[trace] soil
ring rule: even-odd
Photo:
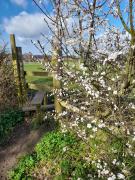
[[[4,145],[0,146],[0,180],[7,180],[8,172],[10,170],[15,166],[21,156],[22,156],[33,151],[35,144],[37,143],[44,133],[50,131],[51,129],[44,124],[37,129],[36,130],[32,130],[30,124],[27,122],[23,122],[22,124],[18,124],[14,129],[14,130],[9,139]]]

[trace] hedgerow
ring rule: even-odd
[[[9,55],[9,52],[7,52],[7,45],[2,43],[0,37],[0,41],[2,45],[0,45],[0,112],[7,108],[13,108],[18,106],[17,89],[15,83],[14,77],[13,74],[13,70],[11,58]]]

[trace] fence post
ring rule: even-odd
[[[11,34],[10,37],[11,47],[12,55],[12,59],[13,69],[15,81],[17,89],[19,103],[21,106],[22,102],[22,90],[21,83],[20,70],[20,66],[17,55],[17,50],[16,45],[15,38],[14,34]]]
[[[55,97],[54,97],[55,110],[56,110],[56,113],[61,113],[62,112],[62,107],[59,101],[59,97],[57,96],[57,94],[55,95]],[[55,77],[56,74],[53,74],[53,87],[56,91],[61,89],[61,83],[60,80],[58,80]],[[56,92],[57,93],[57,92]]]
[[[21,84],[23,99],[23,101],[24,103],[27,97],[27,87],[25,77],[24,67],[22,55],[22,48],[20,47],[16,47],[17,49],[17,57],[20,67],[20,72]]]
[[[60,50],[58,46],[56,45],[54,48],[54,55],[52,59],[52,65],[55,71],[53,73],[53,89],[57,91],[58,91],[62,88],[62,84],[61,81],[56,78],[57,74],[58,75],[60,68],[60,62],[58,62],[58,59],[60,55],[59,50]],[[54,104],[56,113],[61,113],[63,108],[62,107],[59,101],[59,98],[56,91],[54,98]]]

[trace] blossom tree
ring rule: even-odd
[[[86,151],[84,159],[97,168],[96,177],[106,179],[124,179],[127,177],[134,177],[131,171],[134,171],[135,167],[130,164],[129,161],[135,162],[135,156],[134,152],[135,146],[135,131],[134,127],[135,111],[134,113],[135,106],[133,102],[134,88],[134,30],[134,24],[133,11],[134,5],[133,1],[129,0],[129,8],[127,11],[130,16],[130,29],[125,22],[125,17],[120,8],[122,5],[122,1],[90,0],[67,0],[63,1],[59,0],[48,2],[52,11],[48,12],[45,4],[41,1],[37,1],[33,0],[35,3],[45,15],[45,23],[47,23],[51,36],[49,38],[42,34],[52,46],[52,61],[44,62],[45,69],[55,74],[55,87],[53,92],[57,97],[57,101],[60,111],[56,113],[56,117],[60,122],[63,133],[68,130],[73,131],[77,134],[78,137],[83,139],[86,144],[88,150]],[[111,21],[112,15],[115,17],[119,17],[123,26],[127,33],[122,32],[120,27],[114,26]],[[47,56],[41,42],[37,41],[36,46]],[[60,106],[64,107],[63,112]],[[113,12],[111,8],[115,8]],[[127,69],[125,74],[126,67]]]

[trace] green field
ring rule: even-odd
[[[37,84],[53,86],[53,81],[52,77],[48,76],[33,76],[28,74],[27,73],[26,78],[27,83],[33,84]],[[32,62],[30,63],[25,63],[24,66],[24,70],[29,73],[32,72],[45,72],[44,68],[40,63]],[[69,69],[73,69],[80,70],[80,67],[78,62],[74,62],[70,60],[71,61],[67,62],[65,60],[65,64]],[[67,86],[72,88],[71,89],[74,87],[78,87],[77,85],[71,83],[71,84]]]
[[[38,63],[32,62],[30,63],[25,63],[24,66],[25,71],[30,71],[28,72],[36,71],[41,72],[39,71],[43,72],[44,70],[42,65]]]
[[[44,84],[52,86],[52,77],[48,76],[32,76],[26,75],[26,80],[28,83],[39,84]],[[34,71],[38,72],[42,72],[46,71],[44,70],[42,65],[38,63],[30,62],[32,63],[25,63],[24,66],[24,70],[27,72],[34,72]]]

